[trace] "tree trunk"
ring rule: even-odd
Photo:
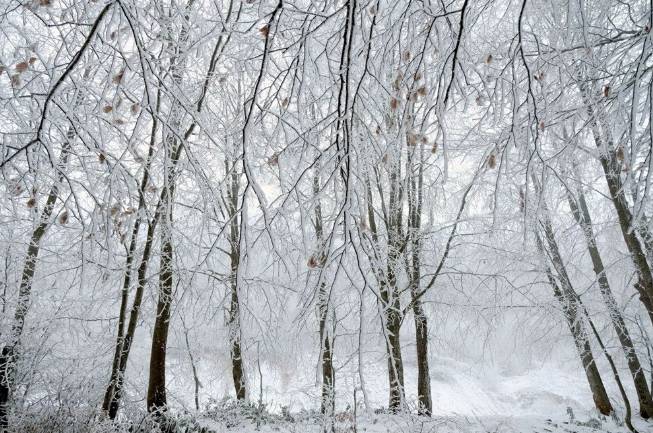
[[[318,304],[319,330],[322,376],[321,413],[328,417],[333,416],[335,412],[335,373],[333,368],[332,341],[328,331],[329,297],[326,283],[323,281],[319,281]],[[315,228],[316,236],[318,261],[322,262],[324,257],[326,259],[323,219],[322,214],[321,202],[319,198],[320,186],[320,181],[317,172],[313,177],[313,196],[316,201],[315,212]]]
[[[172,285],[173,273],[172,269],[173,249],[169,224],[162,220],[162,242],[160,266],[159,291],[159,299],[157,305],[157,314],[154,327],[151,350],[147,399],[147,405],[148,411],[157,413],[166,410],[167,403],[166,388],[166,362],[167,344],[172,298]]]
[[[147,401],[147,411],[160,415],[167,407],[166,384],[166,365],[167,343],[173,296],[173,241],[172,237],[174,196],[176,187],[176,167],[187,136],[180,140],[182,119],[185,111],[180,100],[172,94],[169,120],[164,129],[164,183],[160,197],[161,247],[159,278],[159,296],[151,346]],[[174,89],[182,91],[183,78],[182,74],[186,61],[186,48],[188,40],[189,12],[195,0],[189,0],[185,6],[182,17],[183,21],[176,44],[173,44],[174,29],[168,27],[168,44],[173,54],[170,60],[170,73]]]
[[[613,410],[598,369],[590,344],[582,314],[579,314],[578,296],[572,286],[557,245],[548,216],[546,216],[540,223],[543,229],[548,248],[547,252],[558,275],[559,286],[550,268],[546,265],[545,271],[549,282],[553,289],[554,295],[560,304],[575,344],[589,384],[597,410],[604,415],[609,415]],[[538,234],[536,232],[538,247],[543,254],[545,249]]]
[[[411,245],[411,256],[409,260],[411,298],[416,334],[416,356],[418,372],[418,382],[417,386],[418,398],[418,414],[430,416],[432,412],[432,404],[428,352],[428,323],[419,294],[421,277],[421,223],[423,183],[423,145],[420,144],[419,149],[420,160],[418,162],[417,175],[412,175],[409,184],[409,195],[408,199],[409,213],[409,234]],[[412,154],[409,164],[413,163],[412,159],[416,154]]]
[[[386,323],[387,340],[388,364],[389,392],[389,408],[391,412],[398,412],[402,410],[405,399],[404,388],[404,384],[403,363],[401,350],[400,335],[401,320],[400,313],[400,306],[398,300],[392,304],[392,306],[386,307],[386,315],[385,319]]]
[[[228,211],[230,230],[229,234],[230,252],[230,286],[231,296],[228,323],[232,372],[236,396],[237,400],[244,400],[247,394],[242,355],[241,342],[241,326],[238,279],[238,275],[240,263],[240,238],[238,206],[240,191],[240,175],[236,171],[236,161],[232,159],[231,164],[226,163],[226,172],[230,178],[227,195]]]
[[[585,82],[579,79],[578,83],[589,119],[590,127],[595,143],[599,151],[599,159],[602,166],[612,202],[617,214],[620,228],[627,247],[638,274],[638,280],[635,286],[640,295],[640,299],[645,307],[653,324],[653,275],[647,261],[646,254],[638,237],[636,227],[632,227],[633,219],[625,194],[624,186],[621,177],[621,165],[616,155],[615,146],[605,126],[604,127],[604,135],[601,134],[600,126],[590,100],[589,90]]]
[[[418,367],[418,383],[417,387],[419,408],[418,409],[418,414],[429,416],[432,414],[432,402],[430,384],[429,366],[428,357],[428,323],[422,307],[421,300],[417,299],[413,304],[413,311],[415,320],[416,334],[417,365]]]
[[[389,398],[389,409],[393,412],[399,412],[403,407],[405,399],[404,388],[403,365],[400,340],[400,328],[402,320],[402,312],[398,292],[396,288],[396,280],[394,272],[394,268],[398,255],[398,235],[392,233],[398,229],[393,221],[398,217],[394,215],[385,222],[388,230],[388,248],[387,265],[384,273],[380,261],[372,258],[378,268],[374,273],[378,282],[380,295],[379,301],[383,318],[382,322],[386,345],[388,368]],[[368,179],[366,184],[367,194],[367,210],[370,230],[374,247],[380,243],[374,210],[373,197],[369,181]],[[392,214],[396,214],[395,198],[391,198],[390,209]],[[391,197],[396,193],[393,186]]]
[[[152,126],[147,158],[139,188],[139,201],[125,264],[125,271],[121,296],[116,342],[110,378],[103,400],[102,411],[107,413],[110,419],[114,419],[117,414],[120,400],[120,395],[122,384],[122,375],[125,369],[121,369],[122,364],[121,359],[128,356],[135,326],[129,338],[129,348],[125,342],[126,336],[124,330],[127,319],[127,310],[129,299],[129,293],[133,272],[132,268],[138,241],[138,236],[146,208],[145,193],[150,178],[149,174],[154,153],[158,123],[158,115],[152,117]],[[141,278],[138,278],[138,286],[132,312],[136,307],[136,315],[135,320],[137,320],[142,296]],[[146,248],[147,254],[143,254],[143,259],[148,262],[152,239],[149,229]],[[160,88],[157,92],[156,114],[159,114],[160,102]],[[131,319],[129,327],[131,329]]]
[[[116,374],[113,386],[110,382],[107,393],[111,392],[108,407],[108,414],[110,419],[115,419],[118,412],[119,406],[121,400],[124,381],[124,377],[130,352],[138,321],[145,286],[148,267],[154,238],[154,234],[158,219],[156,215],[154,219],[148,223],[148,229],[143,253],[137,274],[137,285],[126,332],[123,339],[117,374]]]
[[[58,162],[55,168],[56,172],[56,178],[51,187],[44,207],[39,217],[39,223],[32,233],[24,263],[19,290],[18,299],[10,335],[0,354],[0,431],[6,431],[8,424],[8,405],[11,394],[11,382],[16,364],[17,351],[23,331],[26,317],[29,309],[33,282],[42,239],[50,227],[53,212],[59,192],[59,185],[65,178],[64,171],[67,165],[72,147],[72,143],[76,135],[75,129],[72,125],[67,130],[66,137],[61,149]],[[81,105],[81,95],[77,93],[75,105]]]
[[[618,308],[617,303],[612,293],[602,260],[600,253],[596,244],[595,237],[592,226],[592,222],[583,191],[579,189],[576,200],[567,189],[567,197],[573,216],[583,231],[595,274],[597,278],[601,294],[609,312],[611,320],[620,342],[633,380],[638,397],[640,408],[640,413],[643,418],[647,418],[653,414],[653,403],[646,378],[624,320]]]

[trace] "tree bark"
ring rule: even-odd
[[[620,342],[633,380],[638,397],[640,408],[640,414],[643,418],[647,418],[653,414],[653,403],[646,378],[624,320],[611,290],[600,253],[597,247],[591,219],[583,191],[579,189],[576,200],[567,189],[567,198],[574,217],[577,223],[582,229],[602,297],[608,309],[611,320]]]
[[[380,295],[379,300],[383,318],[382,323],[385,338],[388,368],[389,398],[389,410],[396,413],[402,409],[405,401],[403,367],[400,339],[400,328],[402,320],[402,312],[398,292],[396,288],[396,282],[394,267],[399,253],[398,236],[392,233],[397,230],[396,222],[397,216],[388,216],[386,223],[388,234],[388,246],[387,265],[385,271],[381,268],[381,261],[372,256],[373,262],[379,267],[374,273],[378,282]],[[367,209],[370,231],[375,249],[379,242],[378,230],[374,210],[373,197],[369,180],[366,182],[367,198]],[[390,199],[390,214],[396,214],[395,198]],[[396,194],[395,185],[391,189],[391,198]]]
[[[329,304],[329,295],[325,281],[319,281],[318,304],[319,330],[322,377],[321,413],[326,416],[333,416],[335,412],[335,373],[333,368],[332,349],[332,339],[329,334],[328,324]],[[315,227],[317,246],[318,262],[326,258],[324,232],[323,220],[321,202],[319,198],[320,186],[320,181],[317,172],[313,177],[313,196],[316,201],[315,212]]]
[[[152,126],[147,158],[139,188],[139,199],[135,222],[132,231],[125,264],[125,270],[122,289],[114,355],[110,379],[104,396],[102,408],[103,412],[107,413],[110,419],[114,419],[117,414],[119,405],[122,385],[122,375],[125,369],[121,369],[122,364],[121,358],[128,356],[135,325],[130,336],[126,337],[124,328],[127,322],[127,309],[129,301],[129,294],[133,273],[133,263],[138,241],[138,236],[146,208],[145,193],[150,178],[149,174],[154,153],[158,123],[158,116],[154,115],[152,119]],[[138,277],[139,282],[132,312],[136,307],[136,320],[138,317],[138,311],[142,294],[142,286]],[[148,254],[143,256],[144,261],[149,261],[149,253],[151,246],[152,238],[148,237],[145,242],[149,243],[145,249]],[[157,100],[155,112],[159,114],[160,102],[160,88],[157,92]],[[129,348],[124,342],[129,337]]]
[[[548,246],[546,251],[538,233],[536,231],[536,239],[541,252],[547,251],[558,277],[557,280],[547,264],[545,270],[549,282],[553,289],[554,295],[560,304],[582,363],[593,396],[593,400],[598,411],[604,415],[609,415],[613,409],[606,391],[591,348],[583,317],[579,312],[578,296],[572,286],[556,242],[550,222],[547,214],[540,223]]]
[[[55,167],[56,178],[50,188],[45,205],[39,216],[39,223],[33,231],[30,240],[22,271],[17,304],[9,337],[0,354],[0,431],[5,431],[8,427],[8,405],[12,389],[11,382],[16,364],[17,351],[24,328],[25,321],[31,301],[31,293],[42,239],[52,225],[52,216],[59,193],[59,186],[65,179],[64,171],[67,165],[72,147],[72,143],[76,136],[76,129],[71,125],[68,129],[60,152],[59,159]],[[82,99],[79,90],[75,100],[75,105],[80,106]]]
[[[633,218],[626,197],[623,183],[621,177],[621,165],[616,155],[615,146],[606,127],[604,125],[604,134],[601,133],[599,122],[591,102],[588,85],[580,78],[578,84],[588,116],[592,135],[599,152],[599,158],[605,177],[612,203],[616,211],[621,232],[638,274],[637,282],[634,286],[640,295],[640,299],[647,311],[653,324],[653,275],[647,262],[646,253],[637,235],[638,230],[633,225]]]
[[[230,274],[229,279],[231,296],[228,323],[232,372],[236,396],[237,400],[244,400],[247,394],[242,355],[241,342],[241,328],[238,277],[240,262],[240,226],[238,210],[238,204],[240,192],[240,176],[236,171],[236,161],[232,159],[231,164],[226,163],[226,172],[230,179],[228,186],[227,200],[230,232],[229,231],[230,254]]]
[[[428,354],[428,321],[419,295],[420,291],[421,271],[421,218],[423,198],[423,145],[419,146],[420,161],[418,161],[417,174],[411,176],[409,183],[409,195],[408,199],[409,211],[409,234],[411,245],[411,252],[409,268],[410,274],[411,299],[416,333],[416,356],[418,372],[418,382],[417,386],[418,398],[418,414],[430,416],[432,412],[432,404],[430,378]],[[415,158],[415,153],[410,158]]]
[[[167,343],[173,296],[173,258],[174,250],[172,237],[174,197],[176,186],[176,168],[187,134],[180,141],[182,120],[185,111],[180,100],[172,94],[169,120],[164,129],[164,182],[160,199],[160,220],[161,250],[159,276],[159,298],[157,304],[157,313],[154,326],[150,356],[150,363],[147,398],[147,410],[159,415],[167,409],[166,380],[166,365]],[[176,44],[173,44],[173,29],[168,27],[168,44],[173,54],[170,60],[170,73],[175,90],[182,92],[183,78],[182,74],[186,61],[186,49],[188,41],[189,13],[195,0],[187,0],[182,17],[183,21]]]

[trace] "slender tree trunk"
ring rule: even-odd
[[[613,410],[593,355],[582,314],[579,314],[578,296],[572,286],[561,257],[547,214],[540,223],[543,229],[548,248],[546,250],[537,232],[536,239],[541,252],[547,251],[558,276],[558,282],[547,264],[545,271],[550,284],[554,290],[554,295],[560,304],[567,322],[587,378],[596,408],[601,414],[609,415]]]
[[[388,235],[388,256],[385,283],[381,292],[381,298],[383,302],[387,337],[386,341],[388,356],[389,390],[389,409],[393,412],[397,412],[403,409],[405,398],[403,364],[401,349],[400,332],[403,317],[399,294],[397,287],[396,269],[403,247],[404,238],[401,233],[402,213],[401,187],[399,183],[399,163],[393,163],[390,176],[390,196],[388,208],[389,215],[386,224]]]
[[[133,263],[138,241],[138,236],[146,208],[145,197],[145,192],[150,178],[149,174],[155,147],[158,118],[156,114],[152,120],[153,121],[147,158],[139,188],[139,199],[135,222],[132,231],[125,264],[125,271],[121,296],[116,342],[110,378],[103,400],[102,410],[109,415],[109,419],[114,419],[117,414],[120,397],[120,390],[122,382],[121,357],[128,356],[129,348],[125,348],[125,326],[127,322],[127,311],[129,300],[129,294],[133,273]],[[160,111],[160,89],[157,93],[156,113]],[[149,260],[149,253],[147,259]]]
[[[640,295],[640,299],[645,307],[653,324],[653,275],[647,262],[646,253],[637,235],[638,230],[633,225],[633,217],[626,198],[624,187],[621,177],[621,164],[616,155],[616,148],[605,125],[602,134],[596,114],[592,105],[587,84],[580,78],[578,84],[588,115],[591,131],[596,145],[599,151],[599,159],[603,169],[611,200],[616,211],[621,232],[638,274],[638,279],[635,287]]]
[[[567,198],[575,220],[582,229],[598,283],[601,294],[609,312],[611,320],[620,342],[633,380],[638,397],[640,408],[640,413],[643,418],[648,418],[653,412],[653,403],[646,378],[624,320],[618,308],[617,303],[612,293],[602,260],[600,253],[596,244],[595,237],[592,226],[592,222],[583,191],[579,189],[576,200],[567,189]]]
[[[621,380],[616,366],[613,360],[601,338],[599,333],[581,299],[577,298],[579,304],[583,310],[585,318],[586,318],[595,337],[603,353],[611,368],[611,369],[624,403],[626,413],[625,414],[624,421],[631,432],[636,433],[638,432],[633,426],[631,421],[632,419],[632,412],[630,402]]]
[[[38,224],[32,233],[26,255],[22,272],[17,304],[9,337],[0,354],[0,431],[5,432],[8,427],[8,404],[11,396],[12,380],[16,364],[17,353],[24,327],[31,300],[31,293],[42,239],[52,224],[51,219],[59,192],[59,185],[63,182],[65,177],[64,172],[67,165],[72,147],[72,143],[76,136],[75,128],[71,125],[67,131],[55,169],[56,173],[56,178],[49,191],[45,205],[40,214]],[[82,99],[79,90],[75,100],[75,105],[80,106]]]
[[[400,312],[401,310],[398,299],[386,308],[386,330],[388,334],[387,341],[389,385],[390,385],[389,396],[389,408],[393,413],[402,410],[405,399],[404,388],[403,362],[402,358],[400,336],[401,319]]]
[[[420,161],[418,161],[417,174],[411,176],[409,194],[409,235],[411,243],[410,272],[411,301],[416,331],[416,349],[418,373],[418,382],[417,386],[418,396],[418,414],[430,416],[432,412],[432,404],[428,352],[428,323],[421,299],[418,295],[420,291],[421,271],[421,224],[423,181],[423,145],[419,146]],[[412,158],[416,157],[413,153]]]
[[[244,400],[247,394],[242,355],[241,342],[241,330],[240,307],[238,290],[239,290],[237,278],[240,264],[240,225],[238,211],[238,204],[240,193],[240,175],[236,171],[236,161],[232,160],[230,164],[226,164],[226,170],[227,174],[230,178],[228,195],[228,214],[230,221],[230,230],[229,234],[230,250],[230,278],[229,276],[231,296],[228,323],[230,346],[230,352],[232,367],[232,373],[237,400]]]
[[[129,322],[126,334],[122,335],[120,322],[118,328],[116,347],[109,384],[106,391],[102,409],[108,411],[109,419],[114,419],[117,415],[121,398],[125,372],[132,343],[139,316],[144,291],[146,275],[151,253],[155,230],[162,213],[162,197],[160,197],[156,209],[154,218],[148,222],[148,229],[142,257],[137,274],[137,284],[134,299],[129,317]],[[158,113],[160,113],[161,85],[157,91],[155,111],[157,115],[153,116],[153,121],[148,158],[142,180],[139,199],[139,212],[132,235],[132,242],[128,259],[133,256],[136,246],[134,235],[138,233],[142,218],[140,211],[144,208],[144,192],[149,180],[149,172],[155,144],[158,122]],[[222,33],[217,41],[212,54],[209,66],[197,104],[196,109],[198,113],[202,110],[207,90],[215,71],[216,66],[226,44],[230,40],[230,36],[223,38]],[[127,280],[131,280],[131,266],[126,266],[124,289],[129,287]],[[126,300],[124,290],[121,302],[121,312],[120,317],[124,323],[125,318],[123,313]],[[185,140],[190,137],[197,123],[193,122],[184,135]],[[233,1],[230,1],[226,17],[228,23],[231,19],[233,8]],[[174,164],[178,160],[178,154],[173,162]]]
[[[169,120],[164,129],[164,181],[160,201],[160,220],[161,250],[159,276],[159,296],[151,346],[148,388],[146,403],[148,411],[157,414],[164,412],[167,408],[166,381],[166,365],[167,343],[173,296],[173,261],[174,251],[172,235],[173,227],[173,210],[176,185],[176,168],[187,134],[180,140],[182,120],[184,113],[181,101],[172,94]],[[183,21],[176,44],[172,42],[173,29],[168,27],[168,41],[170,50],[173,54],[170,60],[170,72],[174,89],[181,92],[183,81],[182,73],[186,62],[186,47],[188,42],[189,12],[195,0],[188,0],[182,17]]]
[[[388,367],[389,399],[389,408],[393,413],[401,410],[405,402],[403,367],[400,339],[400,328],[402,320],[402,312],[398,292],[396,288],[396,282],[394,270],[398,255],[397,235],[391,233],[397,230],[394,221],[396,216],[389,217],[385,224],[388,230],[388,249],[387,264],[385,273],[381,267],[381,261],[375,254],[372,260],[378,268],[374,272],[379,285],[380,296],[379,300],[383,318],[383,332],[385,336]],[[378,230],[374,210],[373,197],[369,180],[366,182],[367,198],[367,210],[370,230],[374,247],[379,245]],[[396,213],[395,199],[391,199],[390,209],[392,214]],[[394,187],[390,195],[394,195]]]
[[[166,380],[166,365],[167,343],[171,314],[173,275],[173,259],[172,218],[173,200],[175,187],[173,163],[170,156],[176,154],[177,142],[176,136],[171,131],[166,139],[167,153],[168,151],[165,181],[163,192],[161,223],[161,250],[159,276],[159,298],[157,304],[156,316],[153,333],[151,349],[147,398],[147,407],[148,411],[159,414],[167,409]],[[173,125],[178,127],[178,122],[173,115]]]
[[[112,392],[108,408],[108,414],[110,419],[115,419],[119,409],[124,383],[124,377],[131,348],[139,318],[146,280],[148,266],[151,254],[158,218],[156,215],[153,220],[148,223],[148,228],[143,252],[137,274],[137,285],[129,317],[127,329],[123,339],[121,353],[118,367],[118,371],[112,389],[106,392]]]
[[[160,266],[159,291],[159,299],[157,305],[157,314],[154,327],[151,350],[147,399],[147,407],[150,412],[157,412],[165,411],[167,406],[166,385],[166,362],[167,344],[172,298],[172,287],[173,273],[172,269],[173,249],[169,223],[166,216],[162,222],[162,242]]]
[[[318,304],[319,330],[322,377],[321,413],[328,417],[333,416],[335,409],[335,372],[333,368],[332,349],[332,340],[328,332],[329,294],[325,281],[319,281]],[[322,261],[326,256],[323,221],[321,203],[319,198],[320,186],[320,181],[317,172],[313,177],[313,196],[316,201],[315,212],[315,229],[316,233],[318,261]]]

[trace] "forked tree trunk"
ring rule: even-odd
[[[127,311],[129,300],[129,295],[133,274],[133,264],[138,242],[138,236],[143,219],[146,206],[145,199],[145,192],[150,178],[149,174],[154,152],[158,122],[158,115],[154,115],[147,158],[139,188],[139,199],[135,222],[132,231],[126,259],[119,314],[116,341],[110,379],[103,399],[102,410],[108,415],[110,419],[114,419],[118,411],[122,387],[124,369],[122,369],[122,358],[128,356],[135,326],[131,335],[125,335],[125,326],[127,322]],[[139,283],[132,311],[136,308],[136,320],[142,296],[142,287],[138,278]],[[145,267],[149,260],[152,238],[148,237],[146,241],[150,246],[146,246],[143,258],[146,262]],[[156,113],[158,114],[160,102],[160,89],[157,93]],[[127,328],[133,328],[130,323]],[[125,344],[128,337],[129,343]]]
[[[428,354],[428,322],[419,293],[421,292],[420,286],[421,276],[421,218],[423,198],[423,146],[420,144],[418,166],[416,175],[412,175],[409,184],[408,204],[409,208],[409,236],[411,244],[411,253],[409,259],[411,298],[416,334],[416,353],[418,380],[417,386],[418,398],[418,414],[430,416],[432,412],[432,404],[430,378]],[[411,158],[416,158],[414,153]]]
[[[374,265],[379,267],[374,273],[378,282],[380,295],[379,302],[382,309],[382,319],[383,333],[385,337],[388,368],[389,398],[388,404],[390,411],[395,412],[402,410],[405,401],[403,367],[400,339],[400,328],[402,320],[402,312],[394,274],[394,268],[398,255],[397,235],[391,238],[391,231],[397,229],[393,222],[396,216],[385,222],[388,229],[388,249],[387,264],[385,272],[381,267],[382,265],[375,252],[372,258]],[[367,198],[367,213],[372,240],[375,249],[379,244],[379,237],[374,210],[373,197],[369,180],[366,182]],[[395,199],[392,199],[390,208],[392,213],[396,213],[396,208],[393,204]]]
[[[600,253],[597,247],[591,219],[583,191],[579,190],[575,199],[567,189],[567,198],[574,217],[577,223],[582,229],[602,297],[608,309],[611,320],[620,342],[633,380],[638,397],[640,408],[640,413],[643,418],[647,418],[653,414],[653,404],[645,375],[635,349],[624,320],[612,293]]]
[[[139,318],[146,280],[148,266],[151,254],[158,217],[156,217],[148,223],[148,228],[143,252],[137,274],[137,284],[126,333],[123,338],[118,368],[114,379],[113,375],[105,394],[109,393],[108,413],[109,419],[115,419],[118,412],[124,385],[124,377],[131,348]]]
[[[116,349],[112,366],[112,371],[103,402],[103,410],[108,413],[109,419],[114,419],[117,415],[121,398],[126,367],[140,312],[150,257],[156,228],[162,213],[163,196],[161,196],[157,204],[154,218],[148,222],[148,228],[141,261],[137,273],[137,282],[134,299],[130,313],[127,332],[123,334],[128,296],[128,290],[132,270],[130,264],[126,266],[121,302],[119,323],[116,341]],[[136,246],[136,235],[142,222],[141,209],[144,208],[143,195],[149,179],[149,171],[155,143],[160,109],[160,103],[161,85],[157,91],[155,113],[157,113],[153,118],[152,130],[147,162],[141,184],[139,200],[139,211],[132,234],[128,256],[132,261]],[[215,71],[217,62],[231,36],[225,38],[221,35],[215,45],[199,99],[196,107],[198,114],[202,110],[208,88]],[[184,139],[189,138],[196,126],[195,120],[184,134]],[[233,1],[230,1],[226,17],[227,23],[231,19],[233,8]],[[179,156],[175,156],[173,163],[176,164]],[[181,145],[177,152],[181,151]]]

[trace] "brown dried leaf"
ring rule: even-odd
[[[118,85],[122,83],[124,76],[124,70],[113,76],[112,80],[113,84],[114,84]]]
[[[16,64],[15,67],[16,72],[21,73],[22,73],[28,70],[29,66],[29,63],[25,61]]]
[[[496,166],[496,157],[494,153],[493,153],[489,155],[486,161],[486,166],[491,169],[494,169]]]

